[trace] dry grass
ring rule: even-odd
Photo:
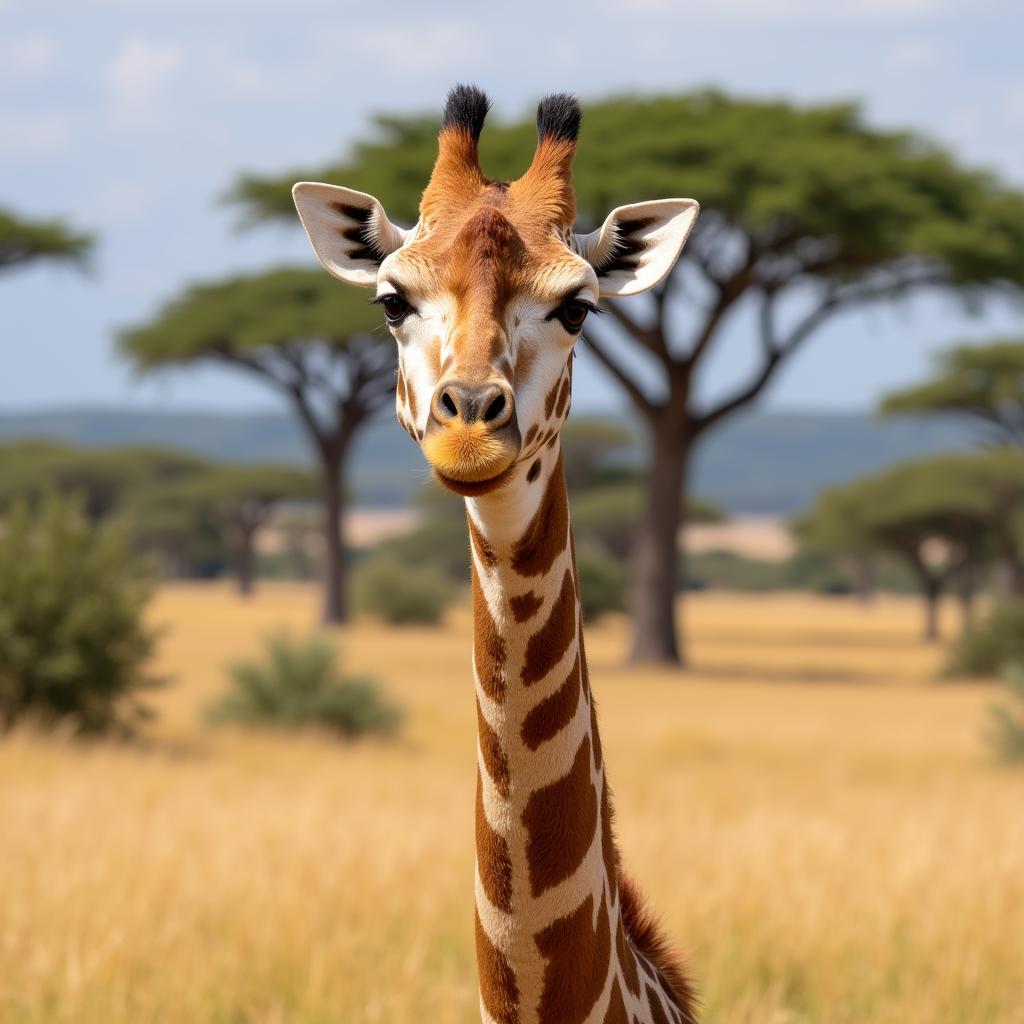
[[[372,669],[411,710],[407,737],[398,745],[342,747],[318,738],[208,733],[198,725],[201,707],[224,685],[224,662],[257,649],[261,635],[284,622],[301,631],[314,618],[315,596],[306,589],[277,585],[246,607],[220,587],[176,587],[161,594],[154,613],[166,627],[161,665],[178,679],[160,698],[162,717],[150,749],[85,748],[20,735],[0,746],[0,1020],[5,1024],[282,1024],[477,1021],[471,934],[473,719],[468,673],[468,620],[463,608],[440,630],[389,631],[363,622],[342,637],[351,668]],[[930,684],[938,655],[917,642],[918,610],[912,602],[889,599],[866,611],[844,600],[701,596],[689,608],[698,673],[683,683],[667,675],[632,676],[618,666],[625,627],[616,621],[592,632],[589,643],[627,862],[688,948],[710,1020],[723,1024],[1010,1024],[1024,1019],[1024,777],[992,768],[978,737],[992,689]]]

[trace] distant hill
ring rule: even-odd
[[[738,514],[788,514],[806,506],[820,488],[898,461],[970,444],[969,431],[953,422],[901,420],[879,421],[867,415],[850,414],[753,412],[733,419],[708,436],[700,450],[694,476],[694,490]],[[216,460],[310,462],[307,445],[299,428],[287,414],[224,415],[208,413],[157,413],[101,409],[0,413],[0,440],[30,437],[53,438],[85,446],[160,445],[188,450]],[[385,417],[367,428],[356,444],[351,481],[357,502],[366,505],[403,505],[429,476],[421,454],[394,421]]]

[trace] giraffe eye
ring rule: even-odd
[[[552,314],[557,317],[568,332],[574,334],[580,331],[587,316],[595,308],[592,304],[583,300],[574,298],[566,301]]]
[[[384,309],[385,319],[390,326],[396,326],[401,323],[412,309],[410,305],[403,297],[396,293],[389,293],[376,300]]]

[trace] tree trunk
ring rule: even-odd
[[[690,440],[681,426],[666,414],[652,429],[652,456],[647,483],[647,501],[634,549],[632,594],[633,638],[630,661],[635,664],[686,666],[686,651],[677,633],[675,617],[680,565],[680,552],[677,540],[684,513],[683,487],[690,450]]]
[[[940,639],[939,618],[939,602],[941,594],[941,586],[935,581],[928,581],[924,587],[923,594],[925,602],[925,616],[924,639],[929,642],[936,642]]]
[[[869,604],[874,598],[876,577],[874,562],[870,557],[863,555],[856,555],[852,560],[855,594],[858,601],[862,604]]]
[[[961,626],[963,632],[967,632],[972,626],[974,621],[975,599],[977,591],[977,573],[976,566],[971,562],[967,562],[962,568],[958,582],[958,589],[961,611]]]
[[[236,575],[237,591],[240,597],[247,598],[251,596],[254,587],[255,571],[255,527],[249,524],[239,524],[239,545],[237,558]]]
[[[322,458],[321,471],[321,482],[323,494],[324,532],[324,597],[322,620],[326,625],[336,625],[345,622],[348,615],[346,587],[347,561],[343,535],[343,518],[346,503],[341,472],[343,455],[339,452]]]

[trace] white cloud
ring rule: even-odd
[[[123,127],[136,128],[151,122],[157,111],[164,87],[182,64],[182,51],[174,45],[137,37],[127,39],[120,47],[106,69],[106,80],[113,99],[115,122]]]
[[[10,81],[22,81],[36,78],[48,71],[55,63],[59,48],[51,38],[41,35],[32,35],[13,39],[0,44],[0,77]]]
[[[36,114],[6,113],[0,112],[0,152],[8,156],[28,158],[50,156],[65,151],[71,140],[70,124],[64,115],[50,113]]]

